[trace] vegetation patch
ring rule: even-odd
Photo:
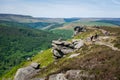
[[[41,63],[39,64],[41,65],[40,68],[44,68],[50,64],[54,61],[52,54],[51,49],[47,49],[49,50],[46,50],[42,52],[37,54],[32,58],[31,57],[31,61],[27,61],[27,60],[18,65],[14,67],[8,72],[6,73],[8,74],[3,75],[2,78],[12,78],[13,79],[17,70],[20,68],[28,66],[33,62]]]

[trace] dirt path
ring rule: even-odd
[[[112,50],[119,51],[120,51],[120,49],[114,46],[113,42],[112,44],[110,40],[115,39],[117,37],[115,36],[107,36],[106,33],[108,32],[110,35],[110,32],[103,29],[98,29],[105,35],[103,36],[99,36],[98,39],[93,41],[92,43],[95,44],[100,45],[104,45],[112,49]],[[91,28],[87,28],[90,29],[96,30],[98,28],[89,27]],[[91,40],[86,41],[89,43],[90,41]],[[87,39],[86,38],[86,40],[87,40]],[[107,42],[107,40],[108,40],[108,41]]]
[[[118,48],[113,46],[113,44],[102,42],[99,41],[95,42],[95,44],[104,45],[111,48],[111,49],[116,51],[120,51],[120,49],[118,49]]]
[[[95,44],[104,45],[111,48],[113,50],[120,51],[120,49],[119,49],[116,47],[113,46],[115,45],[109,42],[105,42],[101,40],[104,39],[104,40],[107,39],[112,39],[114,37],[112,36],[102,36],[98,38],[100,39],[97,41],[95,41]]]

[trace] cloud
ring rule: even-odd
[[[18,0],[0,0],[1,1],[7,2],[14,1],[20,1]]]
[[[3,0],[6,1],[12,1],[10,2],[4,3],[0,3],[0,13],[7,13],[22,14],[29,15],[37,17],[111,17],[109,16],[116,17],[120,17],[120,13],[119,9],[120,7],[115,7],[115,4],[111,3],[111,1],[109,0],[103,1],[103,0],[100,2],[97,0],[74,0],[76,1],[72,0],[71,1],[67,0],[66,1],[60,0],[62,1],[56,0],[45,0],[44,2],[41,0],[35,0],[37,1],[33,0],[29,1],[30,0]],[[103,3],[105,3],[104,5],[100,5]],[[116,1],[118,0],[114,0],[112,1]],[[77,1],[79,2],[74,2]],[[105,5],[108,4],[110,5]],[[15,2],[12,2],[13,1]],[[45,2],[46,1],[48,2]],[[1,0],[0,1],[1,2]]]
[[[120,5],[120,1],[116,0],[112,0],[113,3],[115,4]]]

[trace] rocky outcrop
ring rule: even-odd
[[[74,35],[75,37],[78,33],[86,31],[86,29],[82,27],[78,26],[77,26],[75,27],[74,28]]]
[[[66,79],[65,75],[62,73],[58,73],[60,74],[56,74],[49,76],[49,80],[69,80],[67,79]]]
[[[59,40],[54,41],[56,40],[52,41],[52,47],[53,45],[52,50],[53,54],[55,59],[56,59],[60,58],[69,53],[74,51],[75,50],[79,49],[84,45],[84,41],[80,39],[73,39],[72,42],[63,41],[59,39]],[[86,30],[86,29],[82,27],[78,26],[77,25],[74,29],[74,36],[81,32],[87,31]]]
[[[18,69],[14,78],[14,80],[29,80],[29,78],[30,78],[39,72],[41,70],[39,68],[40,64],[36,63],[32,63],[30,66],[23,68]]]
[[[55,59],[56,59],[60,58],[69,53],[74,51],[75,50],[79,49],[84,45],[84,41],[80,39],[73,39],[72,42],[62,41],[60,40],[52,41],[52,47],[53,45],[52,50],[53,54]]]
[[[66,41],[56,40],[58,41],[52,41],[52,47],[53,45],[52,49],[54,49],[52,51],[55,59],[56,57],[56,59],[59,58],[64,57],[62,56],[68,53],[73,52],[74,48],[74,46],[70,43]]]

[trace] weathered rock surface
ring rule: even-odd
[[[69,58],[70,58],[76,57],[81,54],[79,53],[75,54],[73,54],[68,57]]]
[[[95,80],[95,76],[93,74],[89,74],[87,71],[79,70],[71,70],[67,71],[65,75],[68,80]]]
[[[34,79],[29,79],[32,80],[47,80],[44,78],[32,78]]]
[[[75,49],[79,49],[84,45],[84,41],[80,39],[76,39],[78,40],[73,40],[74,47]]]
[[[68,53],[73,52],[74,48],[74,45],[73,47],[71,43],[66,41],[63,41],[59,40],[61,41],[58,40],[56,41],[52,41],[52,47],[53,45],[52,49],[54,49],[52,51],[55,59],[56,58],[57,59],[63,57],[63,55],[66,55]]]
[[[50,76],[49,79],[50,80],[68,80],[64,77],[66,76],[62,73],[58,73],[60,74],[55,74]]]
[[[74,51],[75,50],[79,49],[84,45],[84,41],[80,39],[73,39],[72,42],[63,41],[59,40],[61,41],[57,40],[58,41],[52,41],[52,47],[53,45],[52,49],[54,49],[52,51],[55,59],[56,59],[60,58],[69,53]]]
[[[30,78],[39,72],[40,71],[39,66],[41,65],[37,63],[33,63],[29,66],[24,68],[17,69],[19,70],[17,71],[15,76],[14,79],[15,80],[29,80],[29,78]]]

